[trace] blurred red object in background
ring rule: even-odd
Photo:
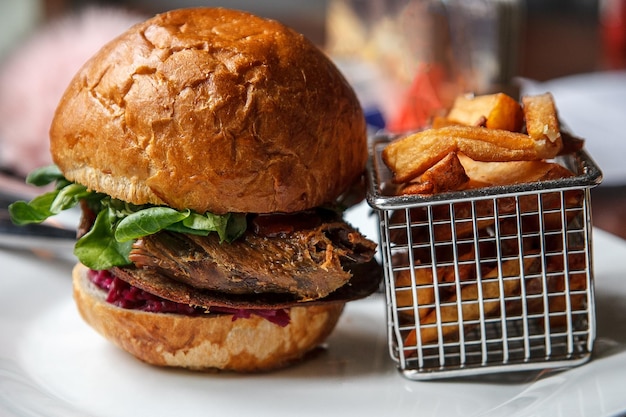
[[[626,0],[602,0],[600,3],[600,23],[604,52],[604,58],[606,69],[622,69],[626,68]]]
[[[399,107],[397,114],[393,114],[387,125],[387,129],[391,132],[398,133],[416,130],[424,127],[429,124],[433,116],[446,107],[445,101],[442,97],[442,87],[445,81],[444,76],[444,71],[440,66],[432,64],[422,64],[419,67],[415,77],[405,94]]]

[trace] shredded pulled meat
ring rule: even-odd
[[[267,219],[252,221],[253,226],[238,240],[229,244],[220,243],[217,235],[201,236],[164,232],[142,238],[135,243],[130,258],[137,268],[152,271],[194,288],[235,295],[254,294],[286,294],[299,301],[313,300],[325,297],[349,282],[352,277],[349,265],[369,262],[375,253],[375,245],[345,222],[335,219],[329,222],[308,220],[301,226],[284,228],[281,223],[294,225],[293,219]]]

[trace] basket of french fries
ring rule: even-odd
[[[377,211],[380,227],[380,246],[385,275],[390,354],[404,375],[411,379],[429,379],[490,373],[575,366],[589,361],[595,337],[590,190],[600,183],[602,174],[584,148],[584,142],[561,129],[553,97],[548,93],[516,100],[504,94],[458,97],[446,116],[433,119],[432,127],[413,133],[394,137],[382,136],[373,139],[369,166],[370,186],[367,202]]]

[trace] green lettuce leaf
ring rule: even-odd
[[[132,213],[122,219],[117,225],[115,229],[115,239],[120,242],[125,242],[156,233],[175,223],[176,223],[190,216],[190,210],[183,212],[171,208],[158,206],[143,209]]]
[[[231,242],[239,237],[245,230],[247,225],[245,215],[237,213],[230,213],[223,215],[216,215],[208,212],[202,215],[191,211],[189,216],[181,221],[168,226],[166,229],[170,231],[206,236],[211,232],[216,232],[220,238],[220,242]]]
[[[119,242],[114,237],[114,226],[117,218],[112,209],[108,208],[99,212],[91,230],[83,236],[75,243],[74,254],[83,264],[92,269],[97,270],[109,269],[114,266],[122,266],[130,263],[129,256],[132,247],[133,241]]]
[[[18,225],[24,225],[32,223],[40,223],[54,215],[51,210],[52,205],[58,194],[58,191],[54,191],[43,194],[35,198],[29,202],[23,201],[17,201],[9,205],[9,212],[12,222]]]
[[[42,222],[48,218],[68,209],[73,208],[84,199],[97,214],[97,218],[91,230],[76,242],[74,253],[81,262],[90,268],[98,270],[130,264],[129,255],[135,240],[164,230],[201,235],[205,236],[212,232],[217,233],[221,241],[231,242],[241,236],[247,228],[245,214],[234,214],[216,215],[209,212],[202,214],[187,210],[177,210],[169,207],[145,205],[138,206],[115,199],[103,194],[91,192],[85,186],[67,181],[55,165],[37,170],[27,177],[27,182],[40,186],[56,183],[55,190],[43,194],[28,202],[19,201],[9,205],[9,211],[12,221],[19,225]]]
[[[59,189],[45,193],[36,197],[29,202],[22,201],[18,201],[9,205],[9,213],[13,222],[18,225],[23,225],[33,223],[40,223],[50,217],[60,213],[62,211],[75,207],[82,199],[90,197],[93,193],[89,192],[84,186],[72,183],[68,183]]]
[[[35,170],[30,173],[26,178],[26,183],[37,186],[43,186],[51,184],[55,182],[61,182],[63,187],[68,182],[63,175],[59,169],[56,165],[49,165],[51,166],[42,167]]]

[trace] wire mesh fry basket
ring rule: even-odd
[[[584,150],[561,157],[557,161],[575,173],[574,177],[510,186],[500,186],[427,196],[393,196],[388,190],[392,174],[381,160],[381,153],[390,138],[380,137],[373,141],[369,166],[368,202],[377,212],[380,228],[380,246],[385,277],[390,355],[405,377],[417,380],[501,372],[576,366],[589,360],[595,336],[590,190],[601,182],[602,173]]]

